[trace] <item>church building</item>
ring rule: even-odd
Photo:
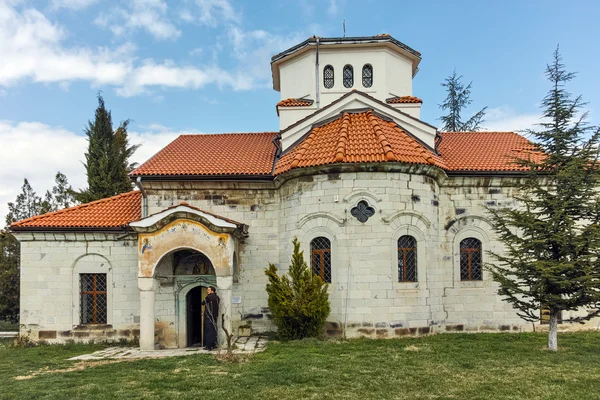
[[[391,337],[461,331],[517,331],[533,329],[501,297],[484,264],[492,261],[487,251],[502,252],[502,244],[495,238],[485,207],[513,207],[515,185],[524,172],[510,160],[528,152],[532,144],[514,132],[442,132],[419,118],[423,101],[413,95],[412,85],[422,54],[387,34],[369,37],[311,38],[271,58],[273,88],[282,95],[275,108],[281,125],[278,132],[181,135],[130,174],[138,189],[131,192],[16,222],[9,227],[21,243],[21,334],[50,342],[132,339],[139,338],[141,349],[189,347],[203,343],[201,303],[208,286],[216,286],[225,326],[236,335],[276,330],[267,306],[265,267],[274,262],[283,273],[288,269],[295,236],[312,271],[328,283],[331,310],[325,335],[349,337]]]

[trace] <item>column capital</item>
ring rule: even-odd
[[[138,277],[138,287],[140,291],[154,291],[156,288],[156,281],[154,278],[142,277]]]

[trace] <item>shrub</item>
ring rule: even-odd
[[[279,276],[277,267],[271,263],[265,271],[269,281],[266,288],[268,295],[268,303],[275,323],[277,327],[279,336],[283,339],[299,339],[318,336],[322,333],[325,322],[330,312],[330,307],[327,290],[328,286],[319,276],[313,274],[304,260],[303,253],[300,249],[300,243],[295,237],[293,243],[294,249],[289,270],[289,277],[285,275]]]

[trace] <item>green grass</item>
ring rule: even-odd
[[[600,332],[559,334],[559,353],[545,351],[546,338],[545,334],[452,334],[392,340],[318,341],[314,340],[285,343],[270,343],[266,352],[257,354],[242,362],[222,362],[209,355],[198,355],[158,360],[129,361],[102,365],[91,363],[82,366],[65,358],[101,349],[101,345],[42,346],[34,348],[18,348],[0,347],[0,399],[64,399],[68,398],[131,399],[303,399],[307,398],[330,399],[600,399]],[[28,379],[17,378],[41,372]]]

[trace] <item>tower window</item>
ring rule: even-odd
[[[345,65],[343,69],[343,81],[344,87],[349,88],[353,87],[353,67],[350,65]]]
[[[373,69],[372,65],[368,64],[365,64],[362,69],[362,81],[363,87],[368,88],[372,87],[373,81]]]
[[[334,85],[334,68],[330,65],[328,65],[324,67],[323,73],[323,77],[324,87],[329,89],[333,87]]]

